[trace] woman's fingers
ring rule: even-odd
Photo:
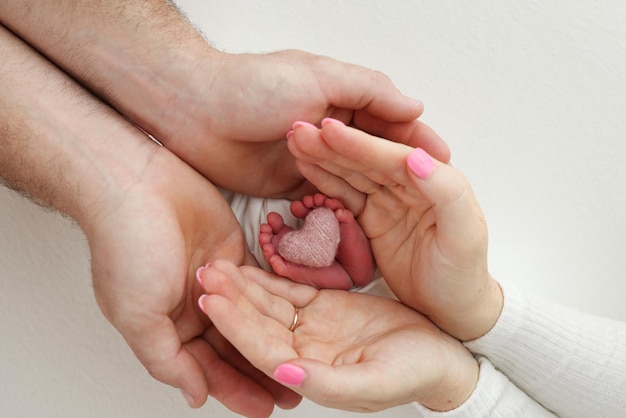
[[[302,358],[292,360],[277,367],[274,373],[274,378],[284,384],[297,390],[307,398],[318,404],[328,407],[359,412],[374,412],[394,405],[395,399],[386,399],[386,395],[393,396],[390,384],[381,389],[380,375],[374,366],[370,369],[365,363],[333,365],[313,359]]]
[[[264,292],[272,296],[272,301],[278,306],[289,306],[281,310],[288,312],[282,315],[286,315],[289,323],[293,318],[293,312],[294,306],[299,308],[307,306],[318,294],[318,290],[310,286],[301,284],[254,267],[242,266],[241,271],[249,281],[249,289],[257,288],[257,292]],[[272,312],[273,315],[278,315],[277,307],[269,305],[268,312]],[[248,291],[247,294],[253,294]]]
[[[329,122],[326,118],[321,131],[311,126],[299,126],[294,130],[294,134],[289,141],[289,148],[296,158],[315,164],[328,171],[344,179],[354,187],[365,193],[359,186],[358,176],[364,176],[379,185],[387,185],[397,183],[397,172],[406,156],[413,149],[406,145],[396,143],[372,136],[357,129],[351,128],[337,122]]]
[[[439,221],[437,225],[444,232],[469,234],[470,238],[484,238],[479,230],[484,224],[482,213],[469,184],[463,174],[456,169],[433,158],[422,149],[385,140],[335,122],[326,122],[320,131],[309,127],[297,128],[290,142],[290,148],[297,158],[304,161],[298,164],[311,173],[311,181],[318,187],[322,186],[336,194],[351,196],[354,191],[349,191],[348,184],[362,193],[369,194],[380,192],[383,187],[396,194],[408,206],[423,205],[425,200],[433,208]],[[309,165],[316,165],[318,170],[310,168]],[[324,170],[327,174],[320,173],[319,169]]]
[[[349,184],[346,180],[325,170],[314,164],[306,162],[302,160],[296,160],[296,165],[303,176],[316,186],[318,190],[328,196],[341,200],[345,207],[358,217],[365,207],[367,192],[362,192],[358,190],[371,190],[372,187],[378,186],[364,177],[361,178],[370,182],[369,186],[363,184],[358,189]]]
[[[268,293],[264,295],[258,285],[249,281],[241,292],[241,282],[246,280],[237,267],[227,262],[220,261],[213,264],[200,273],[204,289],[208,293],[199,300],[200,306],[223,336],[227,339],[253,364],[267,374],[271,374],[275,366],[281,362],[298,356],[292,347],[293,334],[288,330],[296,310],[293,305]]]
[[[353,125],[359,129],[364,131],[372,135],[386,139],[395,142],[408,145],[414,148],[423,148],[431,155],[438,160],[446,163],[449,162],[451,153],[449,147],[432,128],[418,120],[400,123],[387,123],[378,119],[367,113],[355,113],[353,120]]]

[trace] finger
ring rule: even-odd
[[[241,410],[244,406],[248,411],[254,408],[256,403],[264,404],[269,403],[269,412],[274,404],[283,409],[290,409],[298,405],[301,400],[301,396],[273,380],[264,373],[255,367],[237,351],[237,349],[212,325],[205,332],[200,340],[211,354],[208,360],[213,360],[212,364],[205,364],[205,370],[209,384],[210,394],[231,409],[235,407]],[[264,409],[268,409],[266,405]]]
[[[389,123],[373,116],[366,112],[356,112],[353,121],[354,126],[372,135],[396,142],[408,145],[414,148],[418,147],[423,149],[436,159],[445,163],[449,162],[451,154],[450,149],[443,139],[431,128],[419,120],[413,120],[408,122],[396,123]]]
[[[221,260],[216,260],[207,268],[200,272],[203,287],[208,295],[215,294],[231,301],[238,311],[248,319],[257,323],[272,335],[287,339],[287,331],[292,321],[295,309],[291,303],[266,291],[242,274],[242,270],[229,261]],[[251,272],[258,268],[250,268]],[[214,323],[214,318],[209,316]]]
[[[409,121],[415,119],[423,113],[423,103],[403,95],[393,84],[388,76],[380,72],[356,65],[345,63],[325,57],[316,57],[313,67],[321,89],[331,105],[338,108],[358,110],[363,110],[383,120],[394,122]]]
[[[234,412],[245,416],[266,417],[270,416],[274,407],[274,397],[256,382],[243,374],[226,361],[204,340],[197,338],[187,344],[187,349],[198,361],[204,370],[208,381],[209,393],[215,399]]]
[[[322,169],[318,166],[301,160],[296,160],[296,164],[300,172],[323,193],[328,196],[338,199],[356,216],[360,214],[364,208],[366,199],[365,194],[353,187],[342,178]],[[369,187],[362,185],[361,189],[365,188],[370,189]]]
[[[322,168],[340,172],[335,166],[341,167],[345,170],[359,171],[374,182],[392,189],[407,204],[412,206],[423,205],[425,200],[433,208],[438,220],[438,231],[445,237],[463,236],[480,242],[485,241],[486,230],[482,213],[469,184],[460,171],[431,157],[423,150],[377,138],[364,132],[336,123],[325,123],[322,127],[320,141],[319,136],[313,136],[310,131],[300,128],[296,129],[291,140],[291,147],[298,150],[300,156]],[[471,248],[471,242],[462,240],[450,241],[467,249]],[[421,170],[422,177],[417,173]],[[419,158],[424,157],[423,163]]]
[[[340,125],[336,123],[325,123],[322,128],[321,135],[325,143],[336,154],[333,158],[333,164],[360,171],[378,183],[383,185],[387,182],[395,183],[405,179],[402,167],[407,155],[412,151],[413,147],[407,145],[384,140],[357,129]],[[310,152],[319,151],[314,147],[309,147]],[[298,139],[297,135],[294,139]]]
[[[294,317],[294,305],[267,292],[251,280],[244,285],[234,283],[237,281],[242,282],[246,280],[240,269],[228,262],[216,261],[208,268],[200,272],[208,295],[200,300],[201,307],[211,319],[219,333],[210,338],[214,347],[222,359],[234,364],[238,369],[258,382],[272,395],[275,402],[283,408],[293,408],[301,401],[300,396],[278,384],[268,377],[278,362],[297,356],[292,348],[293,334],[289,329]],[[288,307],[288,321],[282,320],[284,307]],[[259,305],[268,311],[267,315],[257,310]],[[262,376],[256,373],[256,367],[266,374]],[[248,360],[242,363],[239,353]],[[263,270],[250,268],[249,271]]]
[[[137,324],[141,324],[141,332],[131,332],[123,333],[132,350],[151,375],[158,380],[174,387],[179,388],[190,406],[196,408],[204,404],[208,395],[208,386],[201,366],[192,354],[183,348],[177,330],[169,317],[161,315],[143,319]]]
[[[247,278],[254,282],[258,287],[280,299],[296,307],[306,307],[318,294],[318,290],[310,286],[294,282],[291,280],[266,272],[261,269],[248,267],[245,266],[240,269],[245,272]],[[292,313],[289,320],[293,319],[293,308]]]
[[[360,191],[368,194],[374,191],[380,185],[394,182],[384,176],[387,174],[379,170],[371,170],[368,166],[370,162],[367,157],[357,158],[352,154],[360,151],[360,139],[352,138],[352,149],[339,147],[335,149],[337,143],[343,141],[340,135],[335,135],[328,140],[321,135],[322,131],[310,126],[301,125],[295,129],[288,143],[289,149],[297,159],[316,165],[328,172],[342,179],[353,187]],[[337,131],[344,136],[353,135],[375,140],[380,143],[389,142],[373,136],[353,128],[348,128],[341,124],[330,130],[331,133]],[[390,143],[405,148],[407,153],[411,147]],[[334,123],[325,123],[329,125],[337,125]]]
[[[345,180],[354,187],[367,194],[383,192],[388,196],[392,194],[399,197],[406,205],[422,207],[424,203],[422,195],[416,189],[405,167],[407,157],[415,149],[410,146],[389,141],[368,134],[360,130],[327,121],[323,126],[321,132],[321,141],[324,145],[315,144],[316,138],[303,139],[309,132],[297,128],[293,137],[294,147],[299,147],[303,149],[302,153],[320,162],[316,163],[319,167],[336,175],[342,177],[349,173],[353,173]],[[370,184],[363,180],[358,182],[350,180],[358,178],[357,172],[369,180]]]
[[[301,358],[278,365],[273,375],[276,380],[297,391],[307,398],[323,406],[358,412],[375,412],[396,405],[409,402],[408,396],[404,402],[398,400],[399,396],[393,392],[394,380],[400,381],[403,377],[388,373],[379,373],[377,366],[364,363],[333,365],[317,360]]]
[[[249,317],[241,311],[228,299],[220,295],[212,294],[202,298],[203,308],[221,334],[232,343],[242,355],[263,372],[270,375],[274,367],[282,361],[298,356],[291,346],[292,333],[285,327],[283,337],[277,337],[275,332],[268,331],[266,324]]]
[[[350,187],[354,190],[363,194],[370,194],[376,192],[380,185],[390,183],[389,179],[380,177],[377,173],[372,173],[366,167],[346,168],[346,163],[342,162],[335,164],[329,155],[328,159],[320,161],[314,164],[324,172],[335,177],[337,180],[342,181],[345,185]],[[321,182],[330,181],[332,177],[322,177]],[[299,162],[308,162],[305,160],[297,160],[296,165]],[[317,175],[323,175],[323,172],[318,172]]]
[[[339,120],[348,125],[353,119],[354,113],[356,112],[352,109],[332,107],[327,110],[327,114],[324,116],[331,118]]]
[[[271,379],[269,374],[277,362],[294,357],[295,353],[288,342],[272,336],[266,332],[266,327],[260,326],[242,315],[229,300],[217,295],[210,295],[205,298],[204,309],[211,318],[220,336],[228,340],[223,342],[216,347],[221,359],[227,363],[235,365],[239,373],[230,379],[232,386],[224,384],[216,378],[212,380],[220,387],[215,389],[219,395],[223,395],[219,400],[232,410],[247,416],[270,416],[266,412],[260,411],[259,407],[267,410],[270,403],[269,413],[275,404],[284,409],[291,409],[298,405],[302,399],[300,395]],[[245,397],[249,393],[255,396]],[[243,362],[240,356],[246,357]],[[234,369],[225,372],[233,373]],[[259,405],[255,406],[258,401]]]
[[[296,128],[293,135],[289,141],[289,149],[297,158],[317,165],[329,172],[342,177],[352,185],[358,187],[363,184],[371,188],[366,182],[352,181],[350,177],[356,178],[360,175],[367,177],[378,185],[393,185],[401,182],[408,183],[406,173],[403,168],[406,157],[413,149],[409,146],[384,140],[354,128],[348,127],[342,124],[328,122],[323,124],[321,134],[317,134],[314,129],[306,126]]]

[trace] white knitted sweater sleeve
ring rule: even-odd
[[[548,409],[563,418],[572,417],[626,417],[626,323],[593,316],[528,297],[513,285],[503,284],[505,302],[502,313],[494,328],[484,336],[465,345],[473,352],[485,356],[517,386]]]

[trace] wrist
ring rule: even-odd
[[[489,276],[486,286],[480,292],[481,296],[472,310],[473,314],[468,317],[470,322],[465,324],[467,326],[458,327],[452,335],[464,342],[474,340],[481,337],[489,332],[496,323],[501,313],[504,304],[502,289],[495,279]]]
[[[444,310],[443,315],[434,315],[429,318],[440,328],[455,338],[463,342],[476,339],[484,335],[491,330],[499,318],[503,305],[503,295],[499,284],[487,272],[483,281],[483,285],[478,287],[474,286],[463,290],[463,297],[449,304],[450,308]]]
[[[157,147],[139,131],[106,106],[95,100],[21,40],[0,26],[0,54],[4,59],[1,64],[0,89],[3,93],[0,99],[0,112],[3,122],[0,127],[0,175],[5,182],[42,205],[56,209],[82,223],[93,214],[114,191],[133,181],[140,171],[142,162],[148,158],[149,147]]]
[[[208,93],[200,93],[213,83],[213,76],[217,71],[225,54],[213,48],[198,34],[192,31],[180,39],[153,45],[149,48],[123,55],[121,60],[119,50],[124,50],[126,46],[120,45],[109,47],[102,45],[103,53],[101,75],[103,87],[101,92],[111,92],[105,99],[143,129],[164,144],[177,138],[187,136],[181,131],[187,124],[180,121],[198,121],[197,113],[207,112],[206,103]]]
[[[212,48],[204,40],[199,44],[184,50],[174,51],[166,61],[174,61],[177,65],[167,65],[158,75],[158,81],[151,83],[143,83],[136,98],[131,97],[132,104],[122,103],[126,114],[143,129],[152,135],[161,143],[176,153],[183,150],[193,153],[193,144],[209,140],[216,108],[219,104],[212,89],[216,83],[217,73],[231,54],[225,53]]]
[[[446,357],[442,363],[446,368],[439,382],[432,386],[432,391],[425,396],[417,400],[418,403],[434,411],[443,412],[454,410],[463,404],[471,395],[477,386],[480,370],[478,362],[466,348],[456,342],[453,349],[448,352]]]
[[[96,39],[91,47],[97,51],[97,61],[90,70],[94,76],[84,82],[100,96],[142,129],[167,146],[178,138],[189,138],[188,134],[184,132],[185,126],[190,125],[197,131],[197,123],[205,121],[208,128],[209,120],[204,116],[209,110],[206,103],[211,95],[201,92],[213,84],[213,75],[217,72],[225,54],[211,47],[201,36],[185,23],[177,23],[182,33],[178,38],[156,39],[152,33],[144,35],[148,46],[137,48],[127,44],[129,38],[122,33],[105,39]],[[193,123],[185,123],[180,121],[193,121]],[[134,37],[130,41],[135,42]]]
[[[139,2],[116,0],[95,3],[86,1],[73,2],[33,1],[20,2],[0,2],[0,14],[3,24],[100,97],[143,129],[161,141],[166,141],[178,134],[183,121],[190,120],[190,114],[202,107],[198,100],[207,99],[197,92],[210,84],[210,74],[222,54],[208,44],[171,2],[160,0],[146,0]],[[207,71],[209,76],[198,77],[199,71]]]
[[[166,151],[130,126],[129,131],[114,139],[108,138],[109,146],[104,149],[87,145],[86,153],[91,155],[89,166],[81,163],[79,167],[80,188],[86,192],[73,203],[71,216],[75,219],[88,236],[98,225],[102,219],[110,215],[132,194],[140,193],[139,188],[152,183],[148,179],[164,174],[155,172],[150,167],[159,154]],[[109,128],[109,134],[116,130]]]

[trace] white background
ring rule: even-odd
[[[385,71],[405,94],[421,99],[427,105],[423,120],[439,131],[453,149],[453,163],[467,173],[485,212],[490,229],[490,268],[495,277],[515,282],[528,292],[595,314],[626,320],[626,279],[625,181],[626,125],[626,2],[616,0],[476,1],[399,0],[339,1],[211,1],[187,0],[178,2],[191,19],[218,48],[231,52],[265,52],[288,48],[302,49]],[[83,234],[66,219],[43,210],[4,188],[0,188],[0,417],[230,417],[235,416],[213,401],[197,411],[189,410],[177,391],[152,380],[138,363],[117,332],[103,319],[94,300],[90,280],[88,252]],[[296,411],[275,411],[275,417],[348,417],[354,414],[324,410],[305,401]],[[406,407],[368,416],[377,418],[408,415]]]

